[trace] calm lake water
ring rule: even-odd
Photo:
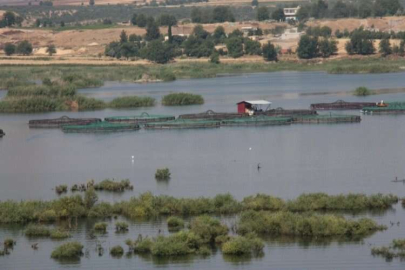
[[[372,89],[405,87],[404,73],[355,75],[333,75],[317,72],[282,72],[196,80],[180,80],[169,83],[144,84],[108,83],[102,88],[80,90],[83,94],[108,101],[118,96],[137,95],[151,96],[160,101],[161,96],[171,92],[193,92],[203,95],[206,102],[203,106],[165,107],[158,105],[153,108],[134,110],[109,110],[90,112],[63,112],[40,114],[0,114],[0,126],[7,134],[0,142],[0,200],[49,199],[58,198],[52,189],[57,185],[83,183],[90,179],[100,181],[106,178],[130,179],[135,191],[121,194],[100,194],[100,200],[119,201],[147,191],[179,197],[214,196],[219,193],[230,193],[239,199],[260,192],[291,199],[305,192],[348,193],[391,193],[405,197],[405,184],[390,182],[396,177],[405,178],[405,115],[393,116],[362,116],[362,122],[357,124],[321,125],[300,125],[252,128],[225,128],[201,130],[140,131],[108,134],[65,134],[59,129],[29,129],[27,123],[30,119],[53,118],[65,115],[72,117],[100,117],[139,114],[144,111],[151,113],[176,115],[210,110],[221,112],[236,112],[236,103],[242,100],[265,99],[272,101],[272,107],[297,108],[308,108],[311,103],[332,102],[338,99],[349,101],[405,101],[405,93],[373,96],[361,98],[342,93],[363,85]],[[0,226],[0,241],[9,235],[17,240],[17,246],[10,256],[0,258],[0,269],[44,269],[67,268],[98,269],[148,269],[152,268],[239,269],[405,269],[405,263],[398,260],[386,262],[381,258],[373,258],[370,253],[370,246],[388,244],[395,238],[405,238],[405,210],[398,204],[393,211],[371,216],[380,223],[390,227],[387,231],[377,233],[361,242],[344,242],[332,240],[326,243],[308,243],[298,239],[272,239],[268,241],[262,258],[239,259],[223,257],[220,251],[206,258],[197,256],[173,261],[163,261],[148,257],[134,256],[130,258],[112,259],[108,254],[108,247],[118,244],[124,245],[124,240],[141,234],[155,236],[160,229],[167,233],[166,223],[162,220],[152,221],[131,221],[130,234],[117,236],[113,231],[101,239],[107,251],[101,258],[95,252],[96,240],[90,239],[88,234],[94,221],[80,223],[73,237],[83,242],[89,253],[76,264],[62,264],[50,259],[50,252],[61,242],[26,238],[19,227]],[[155,169],[169,166],[173,178],[168,182],[157,182],[154,178]],[[29,245],[38,241],[40,248],[34,252]],[[399,226],[390,226],[390,221],[400,222]],[[257,170],[257,163],[261,163],[261,171]],[[360,115],[359,111],[345,112]],[[330,93],[323,96],[315,93]]]

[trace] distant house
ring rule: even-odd
[[[297,16],[298,11],[300,8],[300,6],[298,6],[294,8],[285,8],[283,9],[286,21],[291,20],[297,20],[296,14]]]

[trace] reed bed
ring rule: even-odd
[[[388,246],[377,247],[373,247],[371,250],[371,254],[374,256],[379,256],[383,257],[387,260],[391,260],[394,258],[400,258],[401,260],[405,259],[405,239],[394,239],[391,244],[387,247]]]
[[[52,252],[51,257],[55,259],[80,259],[80,258],[83,254],[83,245],[80,243],[76,241],[72,242],[68,242],[63,244],[58,247]]]
[[[199,105],[204,104],[204,100],[202,96],[200,95],[188,93],[174,93],[166,95],[162,99],[162,104],[165,106],[175,106],[194,105]]]
[[[127,201],[116,202],[112,204],[107,202],[98,202],[89,206],[81,195],[67,196],[51,201],[6,201],[0,202],[0,223],[19,223],[23,224],[31,222],[53,222],[63,219],[85,217],[89,216],[102,218],[120,215],[130,218],[145,217],[154,217],[162,215],[193,216],[207,214],[236,214],[246,210],[261,210],[294,212],[315,211],[334,211],[338,210],[352,212],[371,210],[387,210],[399,201],[398,196],[377,194],[368,196],[363,194],[335,195],[329,195],[322,193],[304,194],[293,200],[286,201],[279,198],[263,194],[258,194],[254,196],[249,196],[238,202],[231,194],[220,194],[214,197],[179,198],[163,195],[155,196],[148,191]]]
[[[353,236],[361,236],[368,235],[376,231],[386,229],[386,227],[376,224],[373,220],[366,218],[362,218],[358,220],[349,220],[341,216],[325,214],[326,215],[315,214],[310,212],[302,214],[282,211],[274,213],[264,212],[248,211],[241,214],[240,220],[237,225],[237,232],[242,235],[254,232],[260,234],[267,234],[275,236],[283,235],[288,236],[308,236],[321,237],[344,236],[352,237]]]

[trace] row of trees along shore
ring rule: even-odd
[[[189,37],[172,35],[172,26],[168,25],[168,37],[166,41],[161,34],[157,23],[153,21],[146,26],[146,34],[143,36],[132,34],[128,36],[126,32],[122,31],[119,41],[112,42],[105,47],[105,55],[110,57],[131,59],[140,58],[163,64],[168,62],[175,57],[183,56],[200,58],[201,57],[211,57],[211,62],[215,63],[219,63],[219,55],[229,55],[230,57],[237,58],[246,55],[262,55],[266,61],[277,61],[277,52],[275,46],[269,42],[262,46],[260,42],[252,40],[243,36],[243,33],[239,30],[235,30],[227,36],[222,26],[218,26],[212,34],[208,32],[200,25],[195,26],[192,33]],[[214,49],[217,44],[225,44],[227,49]]]

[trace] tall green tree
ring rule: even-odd
[[[275,47],[272,43],[268,42],[267,44],[264,44],[262,49],[263,53],[263,57],[265,61],[278,61],[278,57],[276,48]]]
[[[160,37],[160,31],[158,26],[156,22],[152,22],[147,25],[146,31],[145,40],[150,41],[161,38]]]
[[[324,58],[325,58],[329,57],[337,52],[338,48],[337,49],[337,44],[335,40],[331,40],[327,38],[322,38],[319,42],[319,49],[320,55]]]
[[[8,27],[13,26],[16,22],[16,17],[14,13],[10,11],[8,11],[4,13],[3,17],[3,21],[4,21],[6,26]]]
[[[271,15],[271,18],[274,20],[279,21],[283,21],[285,20],[285,16],[284,11],[282,8],[277,8],[279,9],[274,10]]]
[[[257,10],[257,20],[260,21],[268,20],[270,18],[268,9],[266,8],[268,7],[259,7]]]
[[[253,7],[257,7],[259,4],[258,0],[252,0],[251,4]]]
[[[137,17],[138,17],[136,13],[134,13],[131,18],[131,20],[130,20],[132,25],[137,25]]]
[[[387,38],[381,40],[379,46],[379,54],[380,52],[383,57],[384,55],[384,57],[389,55],[392,54],[392,48],[390,42],[391,41]]]
[[[89,4],[90,6],[94,6],[95,4],[95,0],[89,0]]]
[[[318,56],[319,51],[318,42],[318,37],[312,37],[308,35],[302,35],[299,41],[298,50],[297,48],[298,57],[304,59],[310,59]]]
[[[47,52],[49,56],[51,56],[56,53],[56,49],[55,45],[51,44],[47,46],[46,51]]]
[[[19,42],[16,48],[16,52],[19,54],[25,55],[29,55],[32,54],[33,50],[32,44],[26,40]]]
[[[219,26],[214,30],[214,34],[213,32],[212,36],[214,40],[215,44],[223,43],[226,38],[226,35],[225,30],[223,26]]]
[[[16,46],[14,44],[10,43],[6,43],[4,47],[4,51],[7,56],[9,56],[13,54],[15,54],[16,50]]]
[[[242,38],[237,37],[233,37],[228,39],[226,44],[228,52],[228,55],[234,58],[238,58],[242,56],[243,56],[244,52],[243,49],[243,45]]]
[[[125,31],[126,30],[122,30],[121,34],[120,35],[120,43],[122,44],[128,42],[128,37]]]
[[[348,7],[343,1],[340,0],[336,2],[331,11],[331,13],[332,17],[337,18],[344,18],[349,17],[350,13],[350,11]]]
[[[142,13],[138,15],[136,19],[137,25],[139,27],[145,27],[147,24],[147,17]]]
[[[170,61],[174,56],[170,46],[164,44],[159,40],[154,40],[150,42],[149,42],[146,48],[145,53],[145,58],[153,62],[161,64],[164,64]]]
[[[213,22],[226,22],[226,21],[230,22],[234,22],[235,20],[234,16],[229,6],[218,6],[213,9],[213,15],[212,13],[213,18]]]

